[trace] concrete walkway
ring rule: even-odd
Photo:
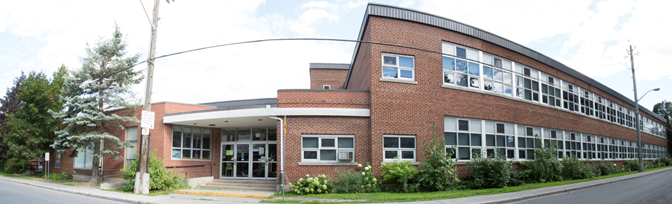
[[[145,203],[149,204],[158,203],[183,203],[198,204],[202,203],[206,204],[219,203],[258,203],[262,200],[274,194],[274,192],[252,191],[217,190],[217,191],[201,189],[191,189],[176,191],[174,194],[153,196],[139,195],[102,190],[98,187],[77,187],[58,184],[1,176],[0,180],[8,181],[58,191],[99,198],[129,203]],[[179,192],[185,193],[180,194]]]
[[[188,203],[192,204],[207,203],[258,203],[263,200],[274,194],[273,192],[255,191],[211,190],[201,189],[189,189],[176,191],[172,194],[155,196],[138,195],[108,191],[101,190],[97,187],[76,187],[30,180],[0,176],[0,180],[3,180],[28,185],[64,192],[130,203]],[[617,177],[579,183],[544,188],[534,189],[510,193],[487,195],[452,199],[428,201],[414,202],[415,203],[502,203],[513,202],[532,198],[545,196],[583,189],[591,187],[650,175],[672,170],[672,167],[658,170]]]

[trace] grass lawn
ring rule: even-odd
[[[639,173],[636,171],[625,172],[602,176],[591,179],[570,180],[555,182],[525,184],[520,186],[499,188],[468,190],[459,190],[436,192],[404,193],[371,193],[349,194],[325,194],[299,195],[291,193],[285,193],[285,197],[290,198],[285,200],[285,203],[342,203],[346,202],[361,203],[405,202],[447,199],[495,194],[514,192],[526,190],[570,184],[589,181],[604,179],[634,174]],[[261,202],[272,203],[282,203],[281,196],[276,195],[275,199],[271,200],[264,200]],[[648,169],[644,171],[651,171],[671,167],[663,167]]]
[[[49,183],[53,183],[70,186],[83,187],[91,187],[98,186],[97,184],[93,184],[85,181],[76,181],[71,179],[69,180],[63,180],[45,179],[45,178],[38,175],[20,175],[4,173],[5,172],[0,172],[0,176],[10,177],[15,178],[30,180],[32,180]]]

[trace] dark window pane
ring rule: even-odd
[[[336,150],[320,150],[320,160],[323,161],[335,161],[336,159]]]
[[[457,50],[456,54],[457,56],[462,58],[466,58],[466,50],[463,48],[458,48],[460,47],[456,48],[456,52]]]
[[[481,135],[479,134],[471,134],[471,146],[481,146],[482,144],[481,139]]]
[[[470,154],[469,149],[471,148],[465,147],[460,147],[459,149],[458,147],[459,154],[458,152],[459,156],[459,159],[470,159]]]
[[[496,127],[497,127],[496,129],[497,133],[505,133],[505,128],[504,124],[497,124]]]
[[[526,148],[526,145],[525,138],[519,137],[518,140],[518,147],[521,148]]]
[[[456,138],[457,140],[456,133],[455,133],[448,132],[444,133],[445,144],[448,145],[457,145]]]
[[[335,139],[324,139],[323,137],[321,147],[335,147]]]
[[[446,155],[450,157],[451,158],[455,158],[456,154],[456,152],[451,148],[446,148]]]
[[[181,138],[182,134],[181,136],[181,131],[173,131],[173,147],[181,147],[181,143],[182,139]]]
[[[525,159],[526,157],[526,153],[525,155],[526,151],[524,150],[519,150],[519,153],[518,158],[521,159]]]
[[[304,151],[304,159],[317,159],[317,151]]]
[[[526,138],[527,142],[527,147],[529,148],[533,148],[535,147],[535,143],[533,138]]]
[[[394,159],[397,155],[397,151],[385,151],[385,159]]]
[[[304,137],[303,139],[303,143],[302,147],[305,148],[318,148],[318,138],[310,137]]]
[[[398,148],[399,146],[399,138],[395,137],[384,137],[384,147],[387,148]]]
[[[338,148],[353,148],[354,146],[354,139],[352,138],[338,138]]]
[[[505,147],[506,145],[506,141],[505,143],[506,139],[505,136],[499,136],[498,134],[497,139],[497,144],[495,144],[499,147]]]
[[[469,130],[469,126],[468,121],[464,120],[460,120],[458,121],[459,123],[459,130],[462,131],[467,131]]]
[[[487,149],[486,151],[487,157],[493,157],[495,156],[494,149]]]
[[[526,127],[526,135],[529,136],[534,136],[533,133],[533,128],[528,127],[527,129]]]
[[[414,159],[414,151],[402,151],[402,153],[401,158],[404,159]]]
[[[467,133],[459,133],[458,136],[458,145],[464,145],[468,146],[469,144],[469,134]]]
[[[415,148],[415,139],[413,138],[401,138],[401,148]]]
[[[495,146],[495,135],[486,135],[486,146]]]
[[[530,149],[528,149],[527,152],[527,159],[534,159],[534,150]]]
[[[512,149],[508,149],[507,152],[506,158],[511,159],[515,158],[514,157],[514,150]]]

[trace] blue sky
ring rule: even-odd
[[[662,88],[659,92],[649,93],[640,104],[650,109],[656,103],[672,97],[672,68],[665,62],[672,54],[672,13],[666,10],[672,7],[672,1],[562,1],[558,0],[464,1],[446,1],[436,0],[418,1],[396,0],[392,1],[369,1],[412,9],[448,18],[480,28],[536,50],[597,80],[629,98],[633,98],[631,74],[625,50],[628,44],[635,44],[637,54],[635,61],[640,96],[652,88]],[[298,88],[309,88],[308,62],[350,63],[354,43],[300,41],[302,42],[272,42],[231,46],[190,53],[158,60],[156,66],[153,101],[170,101],[192,103],[255,98],[275,97],[277,89]],[[147,58],[151,26],[139,1],[106,1],[59,0],[55,1],[6,1],[0,9],[0,87],[12,87],[12,82],[20,73],[35,70],[51,73],[62,64],[72,69],[79,67],[87,43],[93,44],[100,36],[109,37],[116,22],[128,39],[130,53],[140,53]],[[161,1],[157,48],[157,56],[205,46],[258,39],[304,37],[356,39],[362,22],[364,10],[368,1],[355,0],[307,1],[178,1],[169,3]],[[142,0],[147,12],[151,16],[153,0]],[[144,83],[134,87],[138,98],[144,95]],[[146,69],[143,64],[134,69]]]

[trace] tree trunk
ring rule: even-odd
[[[92,166],[92,170],[91,179],[88,181],[91,183],[99,183],[100,172],[98,167],[99,165],[99,157],[95,155],[98,155],[100,146],[98,142],[95,142],[94,148],[94,158],[93,156]]]
[[[100,160],[98,155],[102,155],[101,149],[102,147],[102,142],[95,141],[94,144],[94,151],[93,149],[94,154],[92,166],[92,171],[91,178],[89,182],[92,183],[99,183],[100,171],[102,169],[99,169],[100,164]],[[103,112],[103,100],[104,94],[103,90],[99,87],[99,96],[98,100],[99,110],[101,112]],[[97,128],[96,126],[97,131],[101,133],[104,132],[104,128],[101,120],[97,122]],[[98,84],[101,88],[103,83],[101,79]]]

